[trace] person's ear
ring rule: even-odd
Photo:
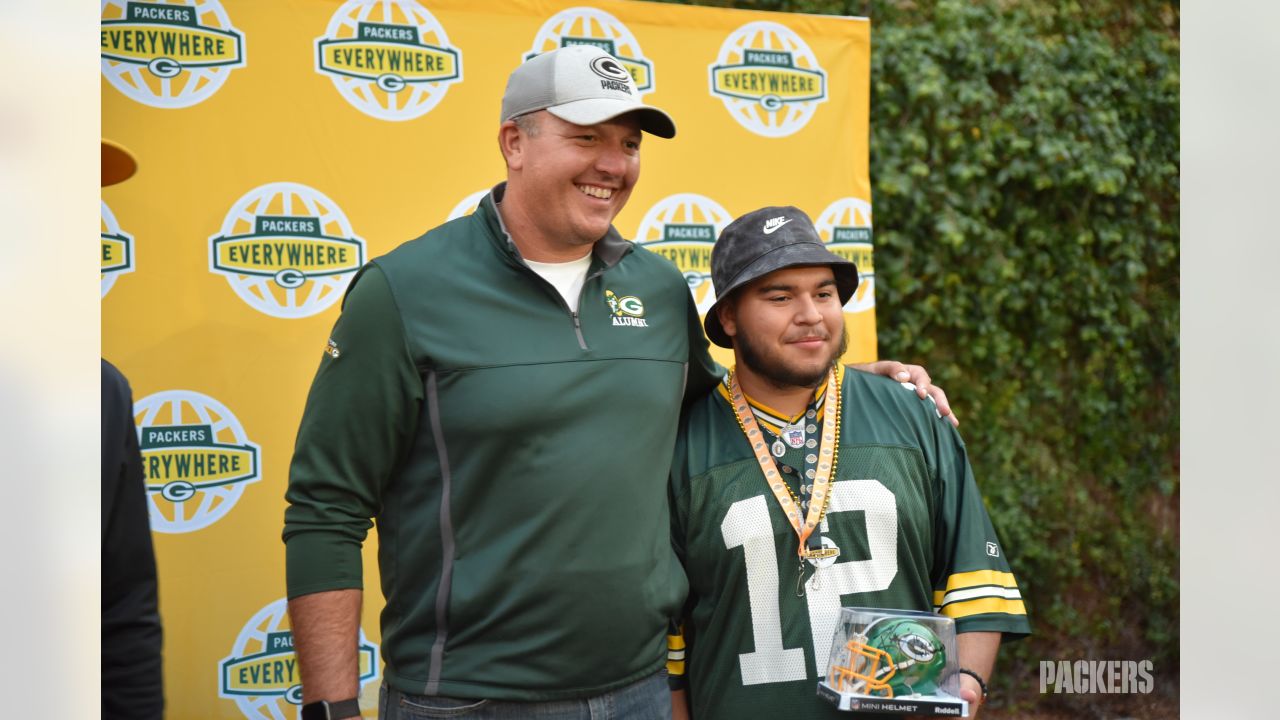
[[[737,333],[736,320],[736,302],[728,301],[719,305],[716,309],[717,315],[723,330],[726,335],[731,338],[735,337]]]
[[[527,136],[514,121],[506,121],[500,126],[498,137],[499,146],[509,170],[520,170],[523,165],[523,158],[525,147],[527,143]]]

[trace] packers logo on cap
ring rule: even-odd
[[[620,91],[628,94],[632,93],[632,82],[629,73],[621,67],[613,57],[597,57],[591,61],[589,65],[592,71],[603,79],[601,83],[602,88]]]

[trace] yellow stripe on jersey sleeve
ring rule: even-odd
[[[985,597],[970,600],[951,603],[941,608],[940,614],[956,619],[973,615],[992,613],[1000,613],[1014,615],[1026,615],[1026,611],[1023,601],[994,597]]]
[[[1016,581],[1012,573],[995,570],[979,570],[953,574],[948,577],[945,592],[969,587],[983,585],[996,585],[1008,587],[1017,587]]]
[[[995,570],[979,570],[954,574],[948,577],[946,589],[934,592],[933,601],[935,610],[946,616],[956,618],[985,613],[997,613],[1025,615],[1026,611],[1015,579],[1012,573]]]

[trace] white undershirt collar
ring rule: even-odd
[[[553,285],[565,300],[571,311],[577,312],[579,297],[588,271],[591,263],[593,253],[589,252],[581,258],[567,262],[553,263],[538,262],[526,259],[525,263],[536,273]]]

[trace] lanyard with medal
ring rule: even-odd
[[[739,425],[752,448],[766,481],[798,538],[798,562],[797,596],[803,595],[804,563],[808,561],[818,567],[818,561],[833,557],[840,551],[833,547],[823,547],[820,533],[814,532],[823,521],[830,501],[829,485],[837,464],[840,411],[839,373],[834,367],[829,374],[824,400],[825,410],[817,453],[806,456],[806,466],[816,465],[807,514],[802,519],[800,503],[780,472],[739,384],[736,374],[731,374],[729,392]],[[789,445],[800,428],[788,424],[782,428],[780,437],[773,443],[772,453],[780,457],[785,453],[784,437]],[[803,434],[798,439],[803,443]]]

